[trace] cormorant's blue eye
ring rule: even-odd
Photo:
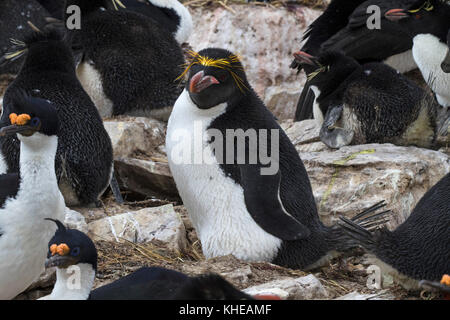
[[[40,119],[36,117],[32,118],[30,123],[32,127],[33,126],[35,127],[39,126],[40,122]]]
[[[72,249],[70,254],[73,256],[78,256],[80,252],[80,248],[78,247],[76,247]]]

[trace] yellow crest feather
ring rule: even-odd
[[[232,54],[226,58],[215,59],[208,57],[200,55],[196,52],[191,50],[188,53],[191,57],[190,61],[184,65],[185,69],[183,72],[176,80],[180,80],[185,77],[185,76],[193,65],[201,65],[207,67],[214,67],[226,70],[230,73],[239,89],[242,91],[247,88],[244,83],[243,79],[232,70],[233,68],[243,70],[242,66],[232,65],[235,63],[239,63],[240,61],[239,56]]]

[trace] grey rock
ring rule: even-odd
[[[329,297],[328,293],[321,283],[314,275],[311,274],[306,276],[297,278],[289,278],[272,281],[264,284],[251,287],[244,290],[243,291],[250,295],[260,295],[271,294],[279,296],[281,299],[300,300],[325,299]]]
[[[135,243],[143,243],[152,241],[154,239],[167,243],[167,246],[178,251],[183,251],[186,247],[186,233],[184,225],[181,218],[174,210],[172,205],[165,205],[160,207],[148,208],[133,212],[128,212],[96,220],[88,224],[88,235],[94,240],[116,241],[120,242],[122,238]]]

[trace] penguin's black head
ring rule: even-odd
[[[0,136],[19,134],[26,137],[30,137],[36,133],[40,133],[49,136],[57,135],[59,127],[58,122],[57,111],[51,102],[47,100],[27,95],[27,93],[21,89],[11,89],[8,93],[11,102],[8,115],[11,125],[0,129]]]
[[[208,109],[241,96],[249,87],[243,67],[238,57],[226,49],[208,48],[197,53],[191,52],[192,59],[183,73],[179,78],[181,78],[188,74],[188,79],[186,88],[193,102],[201,109]]]
[[[214,274],[208,274],[190,278],[177,292],[175,296],[175,300],[254,300],[252,297],[235,288],[233,285],[218,275]]]
[[[87,235],[77,230],[66,228],[60,221],[47,218],[47,219],[56,223],[58,228],[48,245],[49,250],[47,255],[47,259],[45,264],[46,268],[54,267],[63,268],[67,268],[72,265],[83,263],[92,265],[93,269],[97,270],[97,251],[93,242]]]
[[[447,45],[448,47],[446,56],[444,60],[441,65],[442,69],[445,73],[450,73],[450,29],[449,29],[447,37]]]
[[[309,84],[318,87],[321,91],[325,91],[329,85],[333,86],[339,83],[349,75],[349,73],[353,71],[361,65],[354,59],[345,55],[342,53],[334,51],[325,51],[316,56],[312,56],[305,52],[299,51],[294,54],[295,59],[301,62],[315,67],[315,70],[307,75]]]
[[[62,30],[55,28],[51,28],[44,30],[38,30],[31,22],[27,22],[34,31],[29,33],[22,39],[11,39],[11,47],[6,50],[8,51],[0,60],[0,66],[14,61],[21,58],[22,56],[26,56],[25,60],[21,68],[21,73],[25,73],[29,70],[46,72],[53,71],[68,73],[75,73],[75,66],[72,52],[66,42],[66,35]]]

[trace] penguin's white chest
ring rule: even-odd
[[[448,48],[446,44],[442,42],[436,37],[430,34],[421,34],[414,37],[413,42],[413,56],[422,74],[424,79],[432,89],[436,96],[438,102],[441,106],[446,107],[450,106],[450,74],[444,73],[441,68],[441,64],[445,57]]]
[[[27,201],[22,194],[18,194],[17,199],[9,200],[4,210],[0,210],[0,225],[2,236],[0,236],[0,299],[11,299],[24,290],[34,281],[35,281],[44,270],[44,265],[47,252],[48,242],[54,234],[56,227],[52,222],[43,219],[47,217],[64,221],[64,203],[61,195],[57,189],[53,194],[50,189],[48,193],[41,193],[41,198],[46,198],[38,200],[39,206],[32,206],[33,201]],[[38,199],[36,194],[30,195],[30,199]],[[42,188],[46,187],[44,182]]]
[[[86,62],[81,62],[76,71],[77,76],[84,89],[90,97],[94,103],[98,110],[101,117],[104,118],[111,117],[113,113],[113,103],[106,95],[103,88],[101,76],[99,72],[94,68],[94,66]]]
[[[217,117],[225,112],[226,104],[222,104],[208,110],[201,110],[197,108],[190,98],[188,92],[184,91],[175,104],[173,111],[169,120],[166,141],[166,149],[171,170],[181,197],[201,241],[204,254],[208,258],[232,254],[238,258],[249,261],[273,261],[281,245],[281,240],[269,234],[259,227],[249,214],[246,207],[242,187],[224,174],[215,158],[207,141],[209,137],[206,131],[211,122]],[[198,156],[201,151],[202,157]]]

